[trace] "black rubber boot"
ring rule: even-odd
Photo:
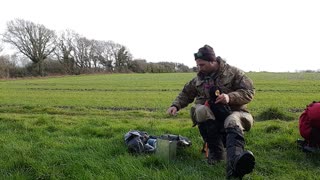
[[[224,132],[223,122],[222,122],[215,120],[210,120],[206,123],[208,123],[208,138],[207,142],[208,142],[209,153],[208,160],[208,164],[214,164],[221,161],[226,160],[226,155],[224,143],[223,141],[224,137],[223,131]]]
[[[244,151],[245,140],[244,139],[243,134],[240,128],[238,126],[234,128],[227,128],[226,131],[227,135],[226,139],[227,153],[227,179],[242,179],[242,177],[246,174],[247,174],[251,173],[254,168],[255,163],[255,159],[252,152],[250,151]]]
[[[208,144],[209,152],[208,157],[208,161],[207,159],[208,164],[213,165],[221,161],[226,160],[226,153],[224,148],[222,142],[218,144]]]
[[[208,164],[213,165],[217,163],[226,159],[226,154],[224,145],[223,140],[223,135],[221,132],[222,129],[223,131],[223,124],[219,123],[219,121],[213,120],[209,120],[207,121],[206,122],[207,130],[207,134],[206,143],[207,141],[209,151],[208,156]]]

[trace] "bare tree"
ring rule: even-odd
[[[116,43],[112,41],[98,41],[97,52],[97,53],[99,56],[99,62],[105,69],[105,70],[109,72],[114,71],[116,63],[118,53],[121,47],[121,45]]]
[[[29,58],[38,68],[38,73],[42,76],[44,75],[43,68],[43,61],[53,52],[55,48],[54,44],[55,36],[55,32],[46,28],[44,25],[36,24],[32,22],[21,19],[15,19],[7,23],[7,29],[3,36],[3,41],[9,43],[15,47],[23,54]]]
[[[94,72],[104,70],[108,72],[113,71],[113,63],[120,48],[120,45],[116,44],[111,41],[90,40],[74,32],[75,31],[66,30],[59,35],[56,42],[56,48],[54,53],[57,60],[62,63],[68,73]]]
[[[95,63],[98,63],[100,67],[101,65],[103,69],[104,68],[105,71],[110,72],[114,69],[113,68],[111,57],[112,56],[109,50],[108,46],[108,42],[106,41],[95,41],[95,56],[94,54]]]
[[[74,37],[79,36],[75,32],[70,30],[66,30],[60,34],[55,43],[56,48],[54,52],[54,54],[57,60],[62,64],[64,69],[66,73],[71,74],[75,74],[77,73],[76,69],[76,64],[74,58],[74,54],[73,49],[74,51],[73,43]]]
[[[91,41],[88,39],[79,35],[74,37],[73,45],[74,59],[77,66],[83,71],[88,71],[91,67],[91,62],[89,56],[90,51],[91,47]]]

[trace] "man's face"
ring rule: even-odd
[[[201,72],[205,74],[209,74],[213,72],[216,72],[217,71],[219,67],[219,63],[216,61],[206,61],[201,59],[197,59],[196,62],[199,72]]]

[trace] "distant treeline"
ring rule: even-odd
[[[22,77],[31,76],[63,75],[67,74],[74,75],[88,73],[128,73],[132,72],[137,73],[161,73],[184,72],[190,72],[195,71],[195,68],[190,68],[184,64],[169,62],[148,63],[146,59],[133,59],[133,56],[125,46],[111,41],[104,41],[85,38],[74,31],[68,30],[58,33],[52,30],[48,29],[43,25],[20,19],[15,19],[7,23],[7,29],[1,36],[2,41],[13,46],[19,52],[12,55],[4,54],[0,56],[0,78]],[[0,48],[0,53],[3,51],[4,43]]]

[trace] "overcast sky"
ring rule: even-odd
[[[4,32],[8,21],[20,18],[39,24],[44,24],[47,28],[57,31],[71,29],[90,39],[103,40],[111,40],[126,46],[135,58],[145,59],[149,62],[157,62],[162,61],[182,63],[191,67],[196,65],[192,55],[204,44],[211,45],[215,50],[216,54],[227,60],[229,64],[236,66],[246,71],[262,71],[283,72],[301,70],[320,70],[320,3],[315,0],[219,0],[92,0],[5,0],[1,2],[0,19],[0,33]]]

